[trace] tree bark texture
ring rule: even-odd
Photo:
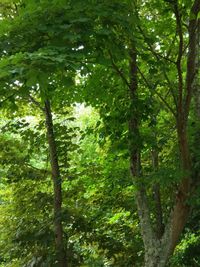
[[[192,5],[190,13],[190,17],[188,29],[189,37],[189,46],[187,58],[187,69],[185,85],[185,92],[184,96],[179,94],[179,104],[177,110],[177,132],[179,148],[180,159],[180,163],[183,174],[182,180],[180,183],[176,198],[175,204],[172,212],[171,221],[171,239],[170,254],[172,254],[178,242],[180,236],[187,220],[190,210],[188,203],[187,203],[191,193],[192,172],[191,157],[191,153],[189,147],[189,141],[187,132],[188,124],[188,118],[191,105],[191,100],[194,94],[194,82],[196,74],[196,69],[197,47],[196,45],[198,37],[198,14],[200,11],[200,0],[195,0]],[[180,86],[180,79],[179,81],[179,88]]]
[[[160,185],[161,184],[157,183],[153,185],[153,194],[154,198],[155,206],[156,229],[155,229],[157,236],[157,238],[161,238],[164,232],[163,215],[161,198],[160,189]],[[158,156],[158,152],[156,148],[154,148],[151,153],[152,155],[152,164],[154,171],[158,170],[158,164],[159,160]]]
[[[197,30],[196,50],[196,77],[194,82],[194,86],[195,104],[195,113],[197,121],[200,121],[200,74],[199,68],[200,70],[200,19],[198,19]]]
[[[53,122],[50,101],[46,99],[45,104],[45,114],[46,120],[47,138],[48,142],[50,159],[51,167],[52,178],[54,191],[54,221],[55,243],[57,261],[57,265],[55,266],[63,267],[67,267],[66,255],[64,247],[63,233],[62,218],[62,190],[61,186],[62,184],[60,174],[58,159],[56,142],[55,139]]]
[[[141,178],[140,149],[140,145],[136,142],[130,142],[130,166],[132,177],[136,180],[137,184],[136,202],[137,206],[138,213],[140,221],[141,232],[143,240],[145,252],[144,265],[146,267],[164,267],[168,261],[170,244],[169,236],[171,236],[171,225],[169,224],[165,229],[164,235],[162,229],[159,229],[159,239],[157,234],[153,229],[151,220],[150,215],[150,211],[148,205],[148,201],[144,183],[140,180]],[[132,110],[129,123],[129,129],[130,137],[134,139],[138,140],[139,134],[139,118],[136,104],[137,102],[137,91],[138,87],[137,78],[137,52],[135,48],[132,48],[130,55],[130,97]],[[159,209],[159,213],[157,219],[161,222],[163,220],[159,218],[161,214],[161,205],[159,188],[156,186],[155,190],[156,192],[156,197],[157,209]],[[157,160],[156,155],[154,155],[153,160],[155,161]],[[159,163],[155,162],[153,163],[156,165]],[[160,225],[159,227],[161,228],[164,226]]]
[[[192,184],[194,191],[196,188],[198,184],[199,186],[200,180],[200,172],[199,168],[200,158],[199,154],[200,148],[200,70],[200,22],[200,18],[198,21],[197,37],[196,46],[196,55],[197,53],[196,62],[196,75],[194,83],[194,91],[195,115],[195,120],[194,124],[195,130],[195,134],[193,144],[194,149],[192,159],[193,167],[194,165],[193,178]]]
[[[133,179],[135,179],[137,183],[136,201],[140,222],[141,232],[143,240],[145,252],[145,266],[151,267],[156,266],[157,262],[160,261],[160,245],[156,237],[151,223],[150,214],[145,186],[141,180],[141,167],[140,160],[139,123],[140,125],[137,107],[137,91],[138,87],[137,78],[137,52],[134,46],[130,53],[130,84],[129,88],[130,90],[131,112],[129,123],[129,135],[131,139],[130,142],[130,168]]]

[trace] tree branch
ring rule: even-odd
[[[172,46],[175,40],[176,36],[176,34],[167,53],[167,57],[163,57],[162,58],[160,54],[156,53],[156,52],[153,48],[151,44],[149,42],[143,30],[139,25],[138,28],[144,39],[144,40],[148,46],[149,48],[149,50],[153,55],[155,57],[157,61],[160,61],[160,57],[163,59],[167,60],[174,64],[176,64],[177,63],[172,60],[169,60],[169,57],[171,53]],[[175,94],[172,86],[165,69],[165,64],[164,66],[163,73],[169,87],[171,93],[174,100],[175,105],[177,108],[177,102]]]
[[[183,35],[182,26],[181,15],[179,11],[178,2],[176,1],[174,5],[174,14],[175,14],[177,30],[179,38],[179,43],[178,56],[176,61],[176,65],[178,76],[178,114],[180,114],[180,116],[183,112],[183,83],[182,68],[181,63],[182,65],[183,47]]]
[[[198,14],[200,11],[200,0],[195,0],[190,12],[189,30],[189,49],[187,61],[187,65],[186,84],[186,93],[184,105],[185,109],[185,118],[187,119],[188,117],[191,99],[192,97],[193,87],[193,83],[196,73],[195,63],[196,53],[196,44],[198,28]]]
[[[169,105],[165,99],[166,98],[161,97],[163,96],[155,90],[157,88],[153,88],[150,83],[149,83],[144,75],[138,67],[138,72],[139,72],[141,76],[148,88],[154,92],[161,100],[171,112],[176,119],[177,116],[175,112],[171,106]]]
[[[51,174],[51,172],[47,169],[41,169],[34,166],[28,163],[25,163],[26,166],[31,168],[35,170],[40,172],[45,173]]]
[[[164,56],[154,50],[153,50],[152,46],[150,49],[150,46],[148,50],[155,56],[157,60],[162,59],[166,60],[164,61],[169,61],[169,62],[174,64],[175,66],[176,62],[175,61],[171,59],[167,56]]]
[[[6,98],[1,101],[0,102],[0,106],[9,99],[13,97],[15,94],[16,93],[14,93],[10,95],[6,97]]]
[[[124,82],[128,87],[130,90],[130,85],[128,81],[121,70],[119,68],[114,61],[113,57],[110,51],[108,51],[108,52],[110,56],[112,65],[114,69],[118,74]]]
[[[31,102],[36,106],[43,112],[46,111],[44,109],[36,99],[35,101],[35,97],[34,99],[30,94],[28,97]]]

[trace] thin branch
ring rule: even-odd
[[[177,37],[177,33],[176,31],[173,39],[169,47],[169,50],[167,52],[167,57],[168,59],[171,54],[172,50],[172,49],[174,45],[175,41]]]
[[[156,59],[158,61],[160,61],[160,54],[156,53],[151,44],[149,43],[147,38],[144,32],[140,26],[138,26],[139,29],[141,34],[142,34],[145,41],[149,48],[149,50],[153,55]],[[171,83],[169,79],[165,69],[163,69],[163,73],[166,80],[168,84],[169,88],[174,100],[174,102],[177,108],[177,100]],[[175,40],[176,36],[175,36],[168,51],[167,56],[167,57],[161,57],[166,59],[165,60],[167,60],[168,57],[169,59],[169,57],[171,53],[171,49],[173,48],[171,48]],[[176,64],[176,62],[169,60],[174,64]],[[165,68],[165,65],[164,66]]]
[[[164,56],[152,49],[154,48],[150,47],[149,48],[148,50],[157,58],[158,61],[160,58],[166,60],[164,61],[169,61],[171,63],[176,64],[176,62],[168,57],[168,55],[166,56]]]
[[[174,5],[174,13],[176,18],[176,22],[177,30],[179,38],[179,44],[178,55],[176,63],[176,65],[178,76],[178,111],[181,115],[183,111],[183,105],[183,81],[182,68],[181,63],[182,65],[183,49],[183,35],[182,26],[181,15],[179,11],[178,3],[176,0],[176,3]]]
[[[51,172],[47,169],[41,169],[34,166],[28,163],[25,163],[26,166],[31,168],[37,171],[39,171],[43,173],[46,173],[51,174]]]
[[[175,118],[177,117],[175,112],[171,106],[169,105],[165,99],[166,98],[163,98],[161,94],[155,90],[154,89],[156,88],[153,88],[144,75],[139,68],[138,66],[138,71],[140,74],[145,83],[150,90],[154,90],[153,91],[161,100],[171,112]]]
[[[29,100],[36,106],[41,110],[42,110],[43,113],[44,111],[44,109],[37,100],[35,100],[30,94],[29,96]]]
[[[110,56],[112,65],[114,69],[118,74],[124,82],[128,87],[129,89],[130,87],[130,85],[128,81],[121,70],[119,68],[114,61],[113,57],[110,51],[108,51],[108,52]]]
[[[0,102],[0,106],[5,102],[11,98],[16,94],[14,93],[10,95],[1,101]]]

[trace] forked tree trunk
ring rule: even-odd
[[[171,226],[170,224],[165,228],[165,232],[163,235],[160,231],[158,238],[158,234],[153,229],[150,217],[150,211],[148,205],[147,194],[141,177],[140,150],[140,145],[135,142],[130,140],[130,163],[131,173],[137,184],[136,202],[140,221],[141,232],[143,240],[145,252],[144,265],[146,267],[164,267],[168,260],[170,248],[171,240]],[[133,107],[131,117],[130,115],[129,128],[130,138],[139,140],[139,128],[140,122],[138,121],[137,106],[136,108],[137,98],[137,86],[138,88],[137,79],[137,53],[135,48],[132,48],[130,55],[130,87],[129,85],[130,93],[130,97],[132,104],[131,106]],[[160,199],[158,204],[160,210]]]
[[[50,101],[46,99],[45,104],[45,111],[46,121],[47,137],[49,149],[51,167],[52,177],[54,192],[54,223],[55,241],[56,255],[57,259],[57,263],[55,266],[63,267],[67,267],[66,255],[64,247],[63,233],[62,218],[62,189],[61,187],[62,183],[60,175],[59,165],[58,161],[57,148],[55,139],[53,122],[52,117]]]
[[[189,50],[187,60],[187,76],[186,74],[185,88],[183,82],[181,60],[182,56],[181,29],[179,33],[180,41],[179,51],[180,53],[177,60],[177,68],[179,80],[178,95],[179,93],[177,112],[177,132],[180,156],[180,163],[183,173],[183,177],[176,195],[175,203],[165,227],[164,232],[159,235],[154,230],[151,219],[147,196],[144,184],[140,179],[140,147],[135,142],[130,142],[130,158],[131,172],[133,177],[137,182],[137,188],[136,201],[140,222],[141,232],[143,240],[145,252],[144,267],[164,267],[173,253],[183,230],[189,214],[190,208],[187,202],[189,198],[191,190],[191,178],[192,174],[190,154],[187,132],[187,123],[192,95],[194,90],[195,67],[196,47],[198,14],[200,10],[200,0],[195,0],[192,6],[191,10],[189,26]],[[132,105],[132,112],[129,123],[129,128],[130,136],[138,140],[140,122],[138,121],[137,100],[137,52],[134,46],[130,54],[130,97]],[[180,26],[181,21],[179,16],[178,7],[176,6],[177,25]]]

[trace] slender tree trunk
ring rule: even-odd
[[[194,83],[194,97],[195,103],[194,101],[195,107],[195,125],[194,123],[195,131],[194,141],[193,145],[194,149],[193,153],[192,162],[194,167],[193,176],[194,177],[193,182],[193,189],[195,190],[197,185],[199,185],[200,178],[199,180],[200,174],[199,166],[200,158],[199,154],[200,146],[200,18],[198,21],[197,38],[196,47],[197,53],[196,51],[197,56],[196,61],[196,77]]]
[[[55,243],[57,262],[57,266],[62,267],[67,267],[66,256],[64,246],[63,234],[62,217],[62,192],[61,183],[62,185],[60,174],[58,159],[56,142],[55,141],[54,129],[52,117],[50,101],[46,99],[45,104],[45,113],[46,121],[47,137],[49,149],[51,167],[52,177],[54,192],[54,225],[55,239]]]
[[[164,232],[163,216],[161,198],[160,189],[160,185],[159,183],[155,183],[153,187],[153,193],[155,205],[155,209],[156,227],[155,225],[156,229],[157,238],[160,239],[162,236]],[[158,157],[158,153],[157,149],[154,148],[151,153],[152,153],[152,162],[153,168],[155,171],[158,170],[158,164],[159,160]]]
[[[200,19],[198,19],[197,32],[196,48],[196,52],[197,56],[196,57],[196,78],[194,82],[194,86],[195,102],[195,113],[197,121],[198,123],[200,120],[200,70],[199,72],[200,66]]]

